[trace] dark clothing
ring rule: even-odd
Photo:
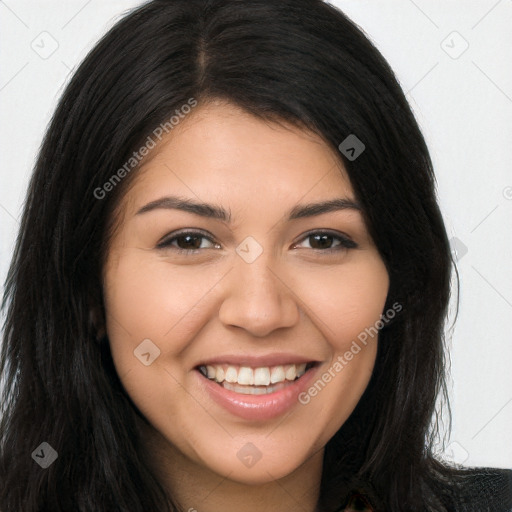
[[[440,499],[449,512],[512,512],[512,470],[489,468],[474,468],[463,476],[459,476],[455,482],[440,482]]]
[[[450,476],[439,476],[430,493],[430,501],[438,504],[418,511],[414,510],[409,512],[512,512],[512,470],[491,468],[465,468],[464,470],[455,472]],[[338,512],[381,512],[380,508],[374,508],[370,498],[359,492],[354,492],[345,505]],[[382,512],[393,512],[388,510]]]

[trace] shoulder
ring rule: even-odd
[[[447,471],[436,475],[435,485],[437,497],[450,512],[512,512],[512,469],[505,469],[482,467],[474,467],[472,468],[451,468]]]

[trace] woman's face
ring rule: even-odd
[[[344,168],[335,154],[320,138],[295,129],[264,122],[232,106],[218,103],[197,107],[152,150],[151,159],[140,169],[123,201],[120,227],[111,241],[103,276],[108,335],[115,367],[129,396],[171,453],[193,465],[243,483],[262,483],[289,475],[306,461],[322,455],[324,446],[351,414],[370,380],[377,349],[376,337],[362,344],[357,337],[381,318],[389,284],[386,268],[367,231]],[[338,200],[338,209],[311,206]],[[177,198],[186,203],[197,206],[180,207]]]

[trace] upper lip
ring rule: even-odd
[[[259,356],[243,354],[228,354],[221,356],[216,356],[202,360],[197,366],[216,365],[225,364],[237,366],[260,367],[268,367],[289,364],[299,364],[304,363],[317,362],[314,358],[301,356],[300,355],[283,353],[276,353]]]

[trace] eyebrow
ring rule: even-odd
[[[220,220],[230,224],[232,220],[231,211],[227,211],[218,205],[195,201],[190,199],[174,196],[167,196],[151,202],[140,208],[135,214],[138,215],[158,209],[174,209],[188,212],[200,216]],[[302,205],[297,205],[288,212],[288,220],[310,217],[330,212],[349,209],[361,211],[360,205],[356,202],[348,198],[334,198],[329,200]]]

